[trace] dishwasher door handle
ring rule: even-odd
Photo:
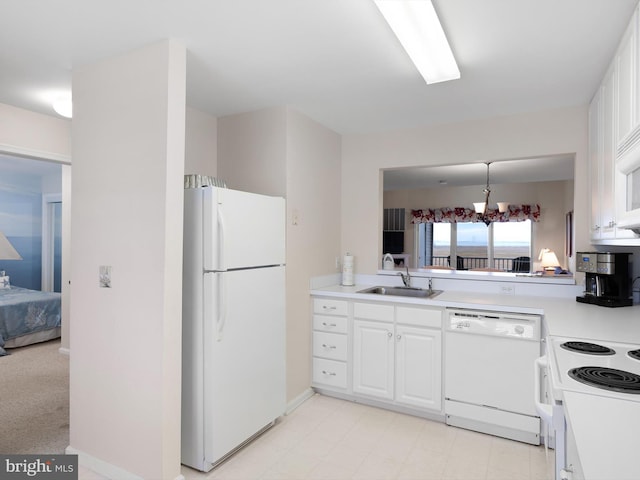
[[[541,399],[541,371],[548,368],[548,361],[546,355],[536,359],[534,363],[534,398],[535,408],[541,418],[546,424],[551,426],[553,423],[553,405],[542,403]]]

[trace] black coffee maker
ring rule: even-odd
[[[631,253],[620,253],[578,252],[576,270],[586,274],[584,295],[575,298],[579,302],[611,307],[629,306],[633,304],[630,288],[629,257]]]

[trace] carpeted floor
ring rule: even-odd
[[[10,355],[0,357],[0,454],[62,454],[69,443],[69,358],[59,353],[60,339],[9,350]]]

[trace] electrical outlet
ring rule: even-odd
[[[500,285],[499,290],[500,294],[509,295],[514,295],[515,293],[515,289],[513,285],[509,284],[504,284]]]
[[[336,271],[340,271],[341,269],[341,263],[340,258],[341,257],[337,256],[335,258],[335,265]]]
[[[99,266],[99,286],[102,288],[111,288],[111,266]]]

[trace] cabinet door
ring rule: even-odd
[[[394,353],[393,324],[360,320],[355,319],[353,323],[353,392],[386,399],[393,399],[393,365]]]
[[[637,13],[634,13],[620,44],[615,57],[616,66],[617,92],[617,124],[616,147],[630,134],[635,127],[636,123],[636,69]]]
[[[602,189],[602,176],[601,172],[602,168],[602,104],[601,100],[602,96],[602,90],[600,87],[590,104],[589,113],[589,195],[591,215],[590,218],[590,236],[592,240],[599,240],[601,231],[600,198],[600,193]]]
[[[600,193],[601,221],[601,239],[609,239],[615,237],[614,181],[615,157],[616,146],[615,135],[615,87],[616,73],[614,68],[609,68],[602,85],[602,121],[601,125],[602,129],[602,189]]]
[[[412,406],[437,410],[441,410],[441,332],[437,330],[399,325],[396,328],[396,402]]]
[[[616,93],[616,141],[614,147],[613,175],[612,184],[614,208],[614,220],[626,211],[627,178],[615,166],[615,160],[618,148],[624,141],[633,136],[640,121],[640,113],[638,109],[638,70],[639,66],[638,61],[638,9],[636,9],[621,41],[615,57],[616,65],[616,82],[617,86]],[[636,238],[631,230],[616,227],[614,233],[616,239]]]

